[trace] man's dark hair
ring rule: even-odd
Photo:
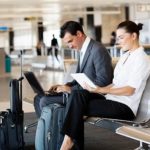
[[[82,26],[77,22],[73,21],[69,21],[62,25],[61,29],[60,27],[60,38],[63,38],[67,32],[73,35],[76,35],[77,31],[82,31],[80,32],[84,33]]]

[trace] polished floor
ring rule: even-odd
[[[138,142],[118,135],[110,131],[96,127],[86,123],[85,126],[85,150],[132,150],[139,146]],[[10,95],[9,88],[9,83],[10,79],[15,78],[19,78],[20,76],[20,67],[16,65],[12,67],[12,71],[11,73],[6,75],[7,76],[0,77],[0,111],[4,110],[10,107],[9,104]],[[26,79],[24,79],[23,82],[23,108],[25,113],[24,118],[24,124],[32,123],[33,122],[37,120],[32,103],[33,102],[33,98],[35,95],[31,88]],[[45,90],[49,88],[51,84],[58,84],[63,83],[64,73],[61,71],[57,71],[53,70],[43,71],[36,69],[34,71],[40,82]],[[36,127],[32,128],[34,129],[29,130],[29,133],[25,133],[24,136],[25,137],[26,149],[31,150],[29,149],[34,150],[34,140]],[[28,65],[23,67],[23,70],[31,70],[30,65],[29,67]]]

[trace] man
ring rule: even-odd
[[[84,73],[97,85],[101,86],[105,86],[111,83],[113,74],[113,72],[110,55],[108,53],[106,49],[100,43],[93,40],[86,36],[81,25],[77,22],[73,21],[68,21],[61,27],[60,36],[62,38],[63,42],[67,44],[70,48],[74,49],[79,52],[80,52],[80,57],[77,68],[76,72],[79,73]],[[72,93],[70,92],[73,90],[78,90],[82,89],[79,85],[74,79],[73,81],[68,83],[64,85],[55,85],[51,87],[49,91],[55,92],[59,94],[57,95],[45,96],[41,96],[39,95],[35,97],[34,102],[35,109],[38,117],[40,117],[41,111],[43,107],[51,103],[62,103],[63,98],[62,96],[62,92]]]
[[[58,43],[57,39],[56,39],[54,34],[53,33],[53,37],[51,41],[51,46],[48,50],[48,56],[49,54],[53,55],[53,52],[52,52],[54,49],[54,53],[57,60],[59,63],[58,54]]]

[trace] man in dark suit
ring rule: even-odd
[[[53,33],[53,37],[51,41],[51,46],[48,50],[48,56],[50,53],[53,57],[53,52],[52,52],[54,49],[55,58],[56,56],[57,61],[59,61],[58,56],[58,43],[57,39],[56,39],[54,34]]]
[[[81,25],[77,22],[73,21],[68,21],[61,27],[60,36],[62,38],[63,42],[67,44],[69,48],[74,49],[80,53],[80,56],[77,68],[76,73],[85,73],[96,85],[101,86],[105,86],[111,83],[113,75],[113,71],[111,62],[111,58],[105,47],[100,44],[100,43],[93,40],[86,36]],[[78,90],[82,89],[79,85],[74,79],[72,82],[67,83],[64,85],[55,85],[51,87],[49,91],[55,92],[59,94],[57,95],[47,96],[43,96],[39,95],[35,97],[34,102],[35,109],[38,116],[39,118],[43,107],[51,103],[62,103],[62,94],[60,93],[64,92],[71,93],[72,90]]]

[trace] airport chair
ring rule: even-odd
[[[24,126],[24,132],[27,133],[28,133],[30,128],[37,126],[38,121],[36,121],[32,123]]]
[[[135,119],[131,121],[127,120],[111,119],[107,118],[89,117],[86,118],[86,122],[87,122],[96,126],[108,129],[112,131],[116,132],[116,130],[120,127],[124,126],[125,125],[130,125],[136,127],[147,128],[148,126],[147,124],[150,120],[150,76],[147,81],[145,89],[142,96],[138,111],[137,115]],[[144,150],[143,146],[143,142],[141,140],[140,142],[140,146],[135,150]]]

